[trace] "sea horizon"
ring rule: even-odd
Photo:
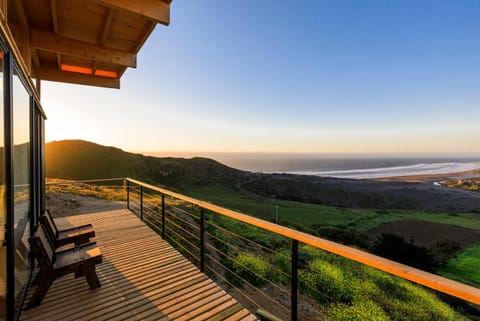
[[[480,169],[480,154],[476,153],[451,154],[447,153],[440,154],[388,153],[363,154],[339,153],[258,153],[250,152],[246,153],[216,152],[139,152],[145,155],[160,157],[180,157],[184,158],[203,157],[210,158],[233,168],[254,172],[267,173],[282,173],[328,177],[363,179],[387,177],[422,175],[431,175],[457,173]]]

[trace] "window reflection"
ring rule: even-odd
[[[15,270],[15,294],[17,306],[17,311],[28,280],[29,266],[29,248],[28,239],[29,235],[30,185],[30,124],[29,120],[30,110],[30,100],[29,95],[18,76],[14,74],[13,81],[13,144],[14,172],[14,240],[15,256],[14,260]]]
[[[0,247],[0,318],[1,321],[5,320],[6,316],[6,267],[7,269],[6,261],[7,249],[5,239],[6,212],[5,195],[5,178],[4,139],[4,120],[3,97],[3,67],[0,70]],[[0,50],[0,66],[3,66],[3,54]]]

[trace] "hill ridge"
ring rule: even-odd
[[[343,179],[302,175],[253,173],[232,168],[212,159],[200,157],[187,158],[148,156],[126,152],[116,147],[106,146],[82,140],[65,140],[46,143],[46,177],[76,180],[121,177],[129,177],[157,185],[161,185],[187,194],[207,186],[218,186],[260,200],[264,198],[272,198],[350,208],[401,209],[456,212],[465,211],[480,211],[480,193],[416,183]]]
[[[235,177],[243,172],[229,167],[211,159],[198,157],[189,159],[173,157],[157,157],[128,152],[112,146],[105,146],[83,140],[62,140],[60,141],[53,141],[46,144],[46,171],[47,177],[77,180],[116,177],[130,177],[152,183],[160,183],[178,188],[187,187],[192,184],[225,183],[234,184]]]

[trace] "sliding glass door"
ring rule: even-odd
[[[18,72],[14,72],[13,79],[12,93],[13,111],[13,133],[14,189],[14,244],[15,252],[14,256],[15,274],[15,304],[18,309],[23,299],[23,296],[27,285],[30,271],[30,263],[28,238],[30,237],[30,179],[31,175],[30,152],[30,96],[22,81],[18,76]]]
[[[35,96],[33,85],[18,67],[18,62],[0,34],[0,321],[12,320],[18,320],[31,275],[33,263],[28,240],[32,235],[33,228],[38,221],[38,215],[45,206],[44,193],[44,125],[45,116],[40,105]]]
[[[3,88],[3,51],[0,49],[0,64],[1,68],[0,77],[0,151],[0,243],[1,241],[0,248],[0,321],[6,320],[7,298],[7,248],[6,231],[5,227],[7,223],[6,198],[5,193],[6,188],[5,177],[5,150],[4,127],[4,120],[5,122],[3,103],[4,97]]]

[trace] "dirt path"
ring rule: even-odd
[[[104,200],[88,196],[82,196],[77,194],[65,193],[47,193],[46,199],[47,207],[51,212],[54,217],[59,217],[90,213],[112,210],[121,209],[125,207],[124,202]]]

